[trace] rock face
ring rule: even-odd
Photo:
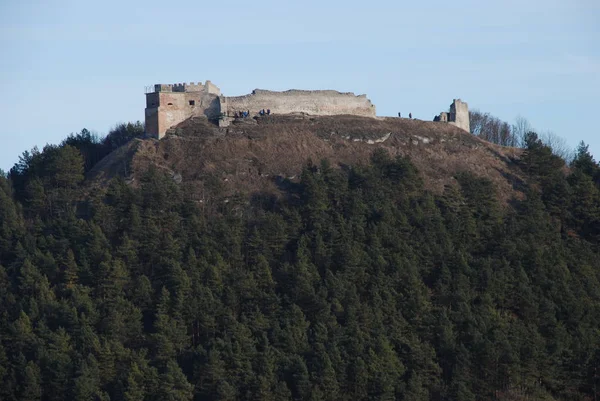
[[[365,95],[356,96],[352,93],[343,93],[331,90],[308,91],[304,90],[291,90],[280,92],[256,89],[249,95],[233,97],[222,96],[219,88],[207,80],[206,83],[160,84],[147,88],[145,116],[146,131],[149,136],[159,139],[163,137],[168,129],[192,117],[204,116],[211,120],[219,119],[224,123],[220,126],[227,126],[236,112],[249,111],[251,117],[258,115],[261,110],[269,110],[274,114],[304,114],[314,116],[341,115],[351,115],[369,117],[375,117],[376,113],[375,107]]]

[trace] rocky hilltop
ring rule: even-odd
[[[519,197],[518,188],[522,179],[520,170],[514,161],[519,157],[520,149],[502,147],[484,141],[452,125],[411,119],[389,118],[373,118],[353,116],[330,116],[310,117],[302,115],[272,115],[254,119],[242,119],[227,128],[220,128],[203,118],[191,118],[169,130],[166,137],[160,141],[152,139],[133,141],[109,155],[90,172],[89,177],[95,185],[101,185],[116,175],[123,175],[133,186],[138,182],[140,174],[152,165],[167,172],[178,182],[189,185],[192,194],[200,199],[217,186],[221,193],[229,194],[259,191],[277,192],[279,183],[286,179],[295,180],[309,160],[316,163],[326,158],[333,166],[341,167],[365,163],[376,148],[383,148],[391,155],[409,157],[419,170],[429,190],[440,193],[446,185],[453,185],[455,173],[466,171],[491,179],[499,190],[498,196],[506,200],[515,196]]]

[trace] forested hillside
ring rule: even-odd
[[[191,195],[186,186],[151,165],[135,186],[116,176],[106,188],[90,190],[83,176],[95,162],[91,157],[111,144],[94,145],[74,138],[25,156],[6,177],[0,177],[0,400],[324,400],[597,400],[600,393],[600,169],[583,144],[569,168],[531,133],[518,167],[527,180],[521,183],[525,196],[505,203],[493,182],[466,172],[455,174],[457,183],[440,194],[427,190],[414,164],[407,158],[391,156],[380,148],[372,153],[369,164],[334,166],[326,161],[307,162],[299,179],[278,182],[279,196],[264,191],[223,198],[212,208]]]

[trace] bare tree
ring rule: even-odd
[[[518,142],[517,138],[512,131],[512,127],[506,122],[502,122],[499,128],[499,140],[501,145],[506,146],[514,147],[518,146]]]
[[[515,122],[512,126],[512,133],[515,138],[516,142],[514,146],[525,147],[525,135],[530,132],[534,132],[534,129],[526,118],[520,115],[516,117]]]
[[[477,110],[474,110],[469,113],[471,133],[487,141],[504,146],[516,146],[518,142],[514,136],[510,125],[496,117],[492,116],[488,113],[483,113]]]
[[[519,147],[523,148],[527,147],[526,141],[528,134],[536,132],[526,118],[520,115],[515,119],[515,123],[511,125],[504,121],[487,113],[480,112],[479,110],[473,110],[469,114],[471,133],[489,142],[504,146]],[[574,159],[575,155],[574,149],[569,146],[565,139],[550,131],[546,131],[536,136],[541,140],[541,142],[551,148],[554,154],[562,158],[568,163]]]
[[[484,131],[484,127],[488,118],[489,118],[489,113],[483,113],[478,110],[471,110],[469,113],[470,126],[470,130],[473,135],[479,136]]]
[[[575,151],[567,142],[564,138],[558,135],[551,131],[545,131],[539,135],[540,140],[547,146],[552,149],[553,154],[562,158],[568,164],[574,159],[575,155]]]

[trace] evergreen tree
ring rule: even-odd
[[[41,380],[40,369],[33,361],[29,361],[23,373],[23,376],[20,382],[21,389],[19,399],[27,401],[41,400],[42,395]]]
[[[136,127],[125,127],[106,141],[86,131],[70,136],[63,144],[25,153],[6,178],[0,175],[0,397],[5,400],[166,400],[504,400],[517,399],[590,400],[599,395],[600,249],[600,204],[599,167],[583,143],[569,168],[534,134],[530,134],[520,162],[512,166],[524,180],[522,197],[500,203],[494,182],[460,171],[442,193],[427,187],[411,161],[377,149],[367,163],[339,169],[326,161],[306,165],[299,183],[288,181],[279,188],[282,196],[259,195],[249,201],[241,193],[220,204],[218,193],[210,193],[211,205],[197,203],[187,183],[178,184],[154,167],[132,186],[117,178],[106,186],[88,192],[83,174],[107,147],[120,146],[135,137]]]

